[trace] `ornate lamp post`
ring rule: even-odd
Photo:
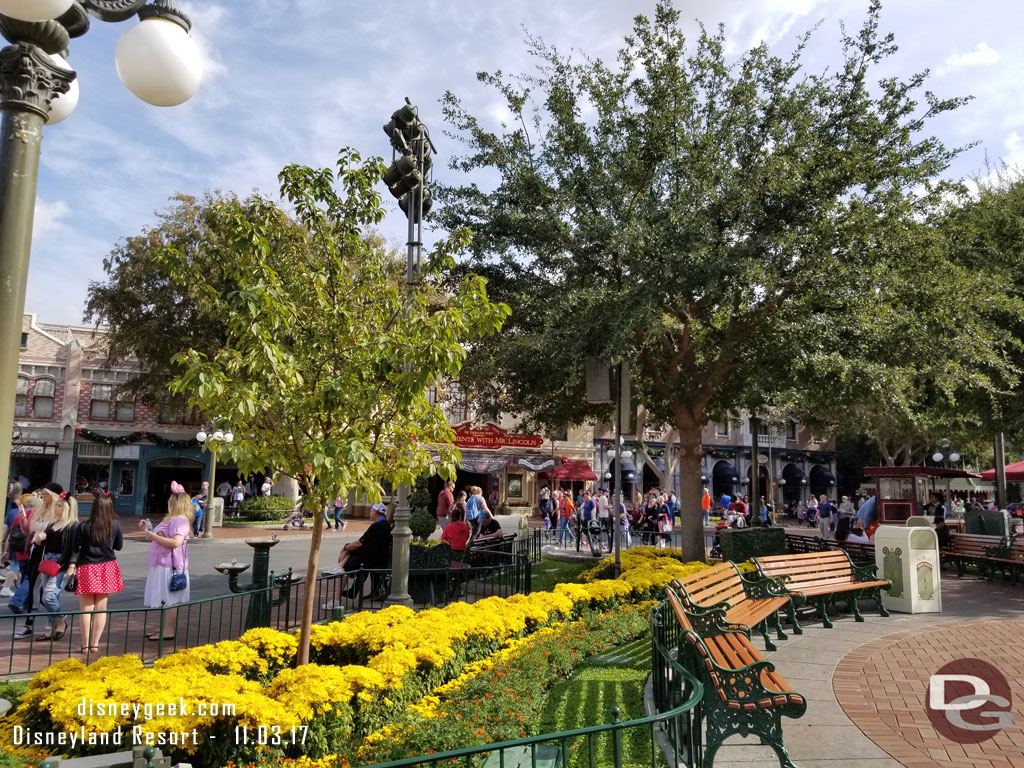
[[[204,514],[202,538],[212,538],[212,509],[215,490],[215,475],[218,451],[222,445],[230,444],[233,440],[233,434],[230,430],[224,431],[212,427],[209,433],[203,428],[196,435],[197,441],[210,451],[211,457],[208,479],[208,487],[206,507]]]
[[[27,280],[43,125],[61,122],[74,110],[78,99],[77,75],[67,64],[70,40],[84,35],[90,27],[89,15],[108,22],[121,22],[138,14],[140,23],[127,30],[116,48],[116,67],[121,80],[139,99],[158,106],[172,106],[188,100],[198,88],[202,73],[201,56],[189,35],[190,21],[174,0],[157,0],[147,5],[144,0],[0,0],[0,34],[11,44],[0,50],[0,280],[0,369],[6,372],[0,380],[0,456],[10,456],[10,425],[14,424],[15,378],[19,359],[21,326]],[[8,463],[1,461],[0,478],[7,478]]]

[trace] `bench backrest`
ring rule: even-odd
[[[948,552],[954,554],[960,554],[984,556],[986,549],[999,546],[1005,539],[997,535],[975,534],[968,534],[952,533],[951,538],[952,544]]]
[[[845,551],[837,549],[811,553],[757,557],[753,559],[761,575],[773,577],[789,576],[785,583],[788,589],[799,592],[801,588],[827,586],[832,583],[844,584],[854,580],[851,560]]]
[[[725,602],[734,605],[746,598],[746,592],[739,571],[733,563],[725,562],[700,571],[681,580],[673,580],[673,585],[689,604],[704,607],[709,607]]]

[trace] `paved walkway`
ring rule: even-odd
[[[801,719],[782,719],[786,746],[799,768],[854,768],[945,767],[1024,768],[1024,618],[1024,586],[945,575],[943,579],[943,614],[893,614],[888,618],[879,617],[867,600],[861,604],[867,621],[857,624],[851,616],[837,619],[834,629],[826,630],[810,616],[801,621],[806,633],[778,642],[779,650],[765,655],[793,688],[808,699],[808,710]],[[990,741],[961,749],[932,729],[924,708],[928,677],[953,658],[977,657],[1005,667],[1012,688],[1014,725]],[[758,744],[757,738],[733,738],[716,755],[715,768],[774,768],[779,765],[771,750]]]

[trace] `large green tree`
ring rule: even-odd
[[[535,39],[529,43],[539,67],[520,77],[480,74],[480,80],[500,93],[514,120],[492,131],[450,94],[444,100],[445,115],[467,149],[453,164],[463,171],[486,171],[487,188],[472,184],[443,190],[440,221],[445,227],[468,226],[474,231],[472,268],[490,277],[491,292],[515,308],[504,334],[474,346],[463,379],[472,393],[545,422],[582,420],[592,414],[583,404],[583,355],[595,353],[632,361],[636,388],[653,421],[674,424],[678,431],[684,548],[703,551],[699,511],[701,428],[712,414],[777,402],[845,341],[848,327],[861,323],[861,303],[873,300],[894,242],[939,201],[942,184],[930,185],[956,153],[922,132],[928,120],[963,103],[924,92],[925,73],[904,78],[876,75],[896,49],[892,37],[879,33],[879,4],[873,1],[860,28],[841,37],[839,66],[815,74],[801,68],[806,37],[786,59],[760,45],[731,60],[726,54],[724,30],[685,40],[678,10],[659,3],[652,18],[639,15],[614,64],[566,55]],[[900,249],[902,258],[917,258],[910,249]]]
[[[466,346],[499,330],[509,308],[489,301],[482,277],[464,277],[439,300],[439,284],[470,236],[459,228],[437,244],[426,260],[421,282],[409,293],[393,279],[392,260],[363,236],[385,215],[375,188],[384,169],[379,159],[362,162],[354,152],[342,150],[337,171],[290,165],[280,173],[281,194],[293,212],[294,225],[274,203],[255,196],[246,211],[219,204],[226,239],[233,244],[223,266],[237,275],[237,289],[225,293],[205,281],[199,264],[181,249],[165,247],[161,257],[178,285],[188,286],[188,294],[204,315],[221,319],[226,331],[224,343],[214,350],[190,349],[176,360],[184,369],[172,386],[207,414],[218,414],[236,435],[226,451],[244,473],[270,465],[299,481],[312,508],[321,510],[328,500],[352,490],[379,500],[382,480],[409,483],[423,473],[454,474],[457,460],[452,431],[440,406],[429,404],[427,388],[443,378],[458,376]],[[308,561],[301,627],[299,664],[308,661],[315,584],[324,518],[316,514]]]

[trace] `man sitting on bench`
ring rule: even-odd
[[[475,543],[487,542],[501,539],[503,534],[500,525],[490,512],[485,509],[480,513],[480,526],[478,534],[475,539]]]
[[[347,574],[362,569],[385,569],[389,567],[389,557],[392,540],[392,532],[386,517],[386,507],[382,502],[371,506],[371,524],[359,539],[344,545],[339,555],[338,562]],[[346,589],[346,580],[342,579],[342,591]]]

